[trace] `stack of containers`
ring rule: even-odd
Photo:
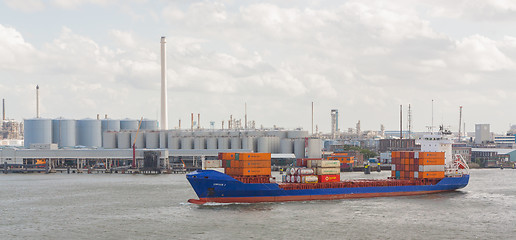
[[[314,171],[318,177],[318,181],[321,182],[339,182],[340,180],[340,161],[338,160],[312,160],[307,162],[307,166],[314,169]]]
[[[340,167],[343,169],[348,169],[354,167],[355,157],[351,156],[347,156],[349,155],[346,153],[332,153],[332,155],[328,157],[328,160],[338,160],[340,163]]]
[[[434,178],[444,178],[444,169],[445,171],[444,162],[444,152],[423,152],[401,151],[392,152],[391,156],[392,162],[392,166],[391,177],[397,179],[412,179],[417,178],[421,179],[423,178],[427,179]]]
[[[222,165],[225,169],[225,174],[236,177],[257,177],[269,179],[271,175],[271,153],[219,153],[219,159],[222,160]]]
[[[298,168],[295,167],[287,169],[287,174],[282,176],[282,181],[288,183],[316,183],[318,182],[318,178],[315,174],[315,173],[314,169],[310,168],[300,167],[302,168],[296,167]]]

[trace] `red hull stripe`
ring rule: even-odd
[[[449,191],[455,191],[453,190],[439,190],[435,191],[425,191],[403,192],[374,193],[350,194],[326,195],[313,195],[291,196],[260,197],[235,197],[213,198],[189,199],[188,202],[196,204],[203,204],[208,202],[227,203],[246,203],[269,202],[301,201],[318,200],[333,200],[340,199],[363,198],[384,197],[399,196],[403,196],[418,195],[435,193]]]

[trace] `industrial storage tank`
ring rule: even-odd
[[[217,141],[218,149],[229,149],[229,138],[227,137],[220,137],[216,139],[218,140]]]
[[[322,142],[320,139],[316,138],[312,138],[308,139],[308,148],[307,150],[308,158],[321,158],[322,156]]]
[[[32,144],[41,143],[48,144],[52,143],[52,121],[49,119],[35,118],[37,119],[24,119],[24,146],[28,148]]]
[[[258,143],[257,148],[257,152],[262,153],[267,153],[271,152],[270,137],[259,137],[257,141]]]
[[[159,134],[159,147],[160,149],[164,149],[168,148],[168,135],[167,131],[160,131]]]
[[[156,120],[145,119],[141,120],[140,130],[158,130],[158,124],[157,120]]]
[[[76,121],[71,119],[65,119],[59,118],[61,119],[52,119],[52,142],[58,144],[58,147],[72,147],[76,146]]]
[[[170,135],[168,137],[168,149],[180,149],[180,141],[181,141],[179,137]]]
[[[121,149],[125,149],[133,147],[132,146],[132,144],[130,134],[132,133],[125,131],[121,132],[118,132],[117,135],[117,148]]]
[[[273,153],[279,153],[280,151],[280,138],[276,136],[273,136],[269,137],[270,141],[269,139],[270,152]]]
[[[155,149],[159,148],[159,140],[160,136],[158,131],[149,131],[145,132],[145,144],[146,148],[151,149]]]
[[[124,120],[120,120],[120,130],[137,130],[138,128],[138,120],[128,119],[122,119]]]
[[[210,137],[206,139],[206,149],[217,149],[217,138],[213,137]]]
[[[113,149],[117,148],[117,132],[111,131],[107,131],[102,133],[103,143],[103,148],[108,149]]]
[[[206,137],[210,136],[210,133],[206,131],[200,130],[202,131],[197,131],[193,132],[193,136],[198,137],[196,136],[201,137]]]
[[[267,133],[266,134],[270,136],[275,136],[281,138],[287,138],[288,133],[287,131],[279,130],[270,130],[272,131],[267,131]]]
[[[230,148],[233,149],[241,149],[242,147],[241,142],[242,144],[242,139],[239,137],[231,137],[230,144]]]
[[[290,138],[305,138],[309,136],[308,133],[308,131],[298,130],[293,130],[291,131],[287,131],[287,137]]]
[[[108,131],[112,131],[116,132],[120,131],[120,120],[114,119],[102,119],[101,122],[101,128],[102,132]]]
[[[247,131],[245,135],[249,137],[257,137],[264,136],[265,134],[265,132],[263,131],[258,131],[255,130],[251,131]]]
[[[243,137],[242,140],[242,149],[250,150],[254,152],[256,152],[256,148],[255,139],[254,137]]]
[[[294,153],[296,157],[297,158],[305,158],[305,139],[301,138],[302,139],[295,139],[294,142]]]
[[[193,137],[182,137],[181,140],[181,149],[188,149],[186,150],[192,149],[193,141]]]
[[[141,132],[134,131],[130,133],[130,141],[131,147],[134,142],[136,148],[141,149],[145,148],[145,135]]]
[[[285,138],[280,140],[280,153],[294,153],[293,146],[293,141],[294,140]]]
[[[77,120],[76,124],[77,132],[77,145],[81,146],[92,147],[101,147],[102,138],[101,133],[101,124],[100,120],[94,119],[83,119],[81,120]]]
[[[205,149],[205,138],[203,137],[195,137],[194,140],[194,149]]]

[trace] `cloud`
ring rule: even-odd
[[[34,12],[41,11],[45,9],[45,4],[40,0],[26,0],[22,1],[18,0],[4,0],[7,6],[13,9],[22,11],[23,12],[27,12],[29,13]]]

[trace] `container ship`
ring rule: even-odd
[[[219,153],[219,160],[212,160],[206,164],[224,168],[224,173],[213,170],[198,170],[187,174],[187,178],[197,195],[199,199],[189,199],[189,203],[202,204],[210,202],[223,203],[246,203],[296,201],[323,200],[416,195],[452,191],[465,187],[469,181],[469,168],[461,155],[451,156],[451,142],[449,142],[450,147],[441,152],[435,151],[399,151],[391,153],[392,165],[391,177],[384,179],[366,179],[340,180],[340,173],[341,167],[344,163],[331,157],[324,159],[313,159],[306,161],[306,167],[302,166],[293,167],[288,169],[281,182],[276,182],[271,176],[271,168],[270,153]],[[440,142],[440,144],[428,144],[428,146],[438,146],[446,148],[448,144],[440,135],[433,135],[424,138],[425,143]]]

